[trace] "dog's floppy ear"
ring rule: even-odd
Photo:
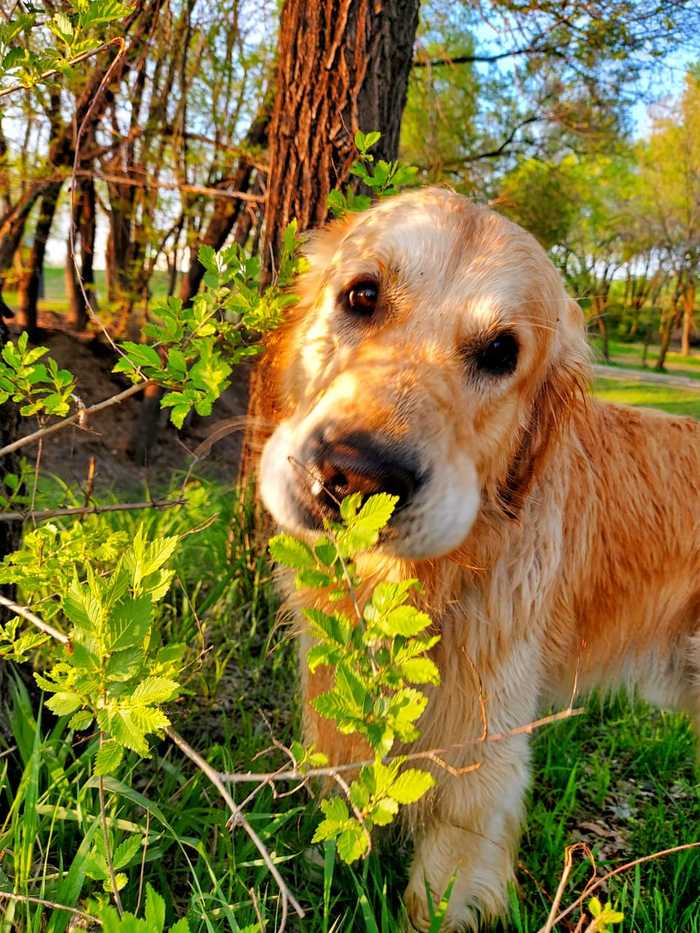
[[[248,418],[244,435],[240,472],[240,478],[244,486],[254,482],[263,447],[281,420],[286,416],[290,403],[285,386],[285,374],[291,365],[295,347],[295,336],[302,321],[314,305],[322,289],[325,276],[342,239],[355,222],[358,215],[350,214],[308,235],[301,251],[308,265],[291,286],[290,292],[299,297],[299,301],[286,311],[283,323],[263,339],[263,352],[251,374],[249,386]]]
[[[558,320],[552,361],[536,394],[529,419],[522,431],[515,454],[511,461],[505,481],[500,484],[498,491],[499,504],[508,518],[517,519],[527,495],[545,463],[548,451],[569,421],[573,413],[587,399],[591,378],[591,351],[586,336],[583,314],[579,305],[562,292],[562,312]]]

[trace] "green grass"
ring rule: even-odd
[[[264,770],[281,762],[272,740],[288,744],[300,731],[295,648],[288,629],[275,621],[278,604],[267,560],[250,550],[250,520],[244,522],[228,487],[194,481],[184,510],[111,515],[110,523],[133,534],[139,520],[163,534],[184,531],[215,516],[212,525],[185,538],[176,555],[176,580],[157,621],[166,642],[186,642],[191,648],[186,694],[171,710],[177,729],[221,771]],[[670,846],[696,841],[700,833],[700,775],[694,763],[693,737],[687,720],[622,697],[588,702],[585,714],[542,729],[534,736],[534,780],[528,808],[528,823],[518,857],[518,889],[512,892],[512,917],[502,930],[535,933],[544,922],[561,873],[565,846],[582,839],[592,848],[600,872]],[[132,755],[116,780],[107,781],[107,811],[112,849],[125,855],[123,901],[128,910],[136,909],[142,879],[164,895],[169,921],[186,913],[193,931],[240,930],[262,918],[263,929],[275,930],[281,916],[276,889],[244,831],[226,829],[227,812],[206,778],[166,740],[146,762]],[[0,747],[0,888],[91,911],[108,898],[94,868],[101,832],[97,789],[89,774],[96,738],[75,740],[62,721],[41,707],[41,698],[14,679],[7,719],[12,735]],[[331,848],[312,847],[310,841],[319,817],[318,804],[305,789],[277,798],[264,786],[244,808],[308,915],[302,923],[290,918],[287,929],[312,933],[349,931],[391,933],[399,929],[410,851],[407,842],[391,831],[380,836],[369,859],[354,870],[338,863]],[[700,933],[700,854],[691,850],[646,864],[612,880],[601,894],[625,912],[624,930],[639,933]],[[68,930],[69,914],[21,900],[0,906],[0,931]],[[582,861],[573,871],[562,905],[581,893],[591,869]],[[629,393],[628,400],[658,387],[603,381],[599,393]],[[655,399],[665,405],[681,404],[671,392]],[[254,788],[238,785],[234,794],[239,802]]]
[[[46,267],[44,269],[44,297],[39,300],[39,310],[50,311],[57,313],[65,313],[68,309],[65,285],[65,272],[63,267]],[[160,269],[154,272],[150,285],[150,289],[154,297],[166,294],[168,285],[168,274]],[[105,270],[95,270],[95,276],[98,304],[104,304],[107,300],[107,290]],[[2,295],[12,310],[17,310],[18,302],[16,290],[9,289]]]
[[[643,344],[639,342],[628,343],[619,340],[611,339],[609,343],[610,360],[613,365],[628,369],[643,369]],[[671,350],[667,354],[665,362],[665,369],[668,374],[682,376],[688,378],[700,380],[700,349],[692,348],[690,356],[682,356],[679,352]],[[651,344],[648,351],[647,368],[653,369],[658,357],[658,348]],[[592,342],[598,362],[604,363],[601,351],[601,343],[599,338],[593,337]]]
[[[659,384],[638,382],[633,379],[625,380],[600,378],[595,381],[594,392],[602,400],[630,405],[658,408],[671,414],[700,418],[700,385],[697,392],[691,389],[677,388]]]

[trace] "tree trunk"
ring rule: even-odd
[[[19,300],[18,323],[28,331],[30,336],[38,334],[38,301],[43,271],[46,248],[54,218],[61,187],[61,182],[55,182],[48,187],[42,196],[28,266],[19,287]]]
[[[686,287],[683,297],[683,317],[680,354],[686,357],[690,355],[690,340],[694,325],[694,316],[696,293],[696,286],[694,280],[691,280]]]
[[[76,103],[73,119],[57,126],[50,140],[46,163],[52,170],[72,167],[75,155],[75,127],[82,127],[84,138],[90,138],[92,132],[101,119],[109,99],[107,89],[102,87],[105,78],[110,74],[112,85],[117,85],[136,57],[142,53],[143,45],[156,22],[165,0],[153,0],[146,4],[138,4],[124,25],[124,33],[127,38],[132,25],[136,24],[125,54],[114,68],[113,56],[103,56],[99,65],[90,70],[88,80]],[[0,216],[0,307],[5,306],[2,297],[4,278],[22,234],[26,220],[38,198],[57,182],[48,177],[37,179],[30,184],[18,202]],[[90,126],[85,126],[88,116]]]
[[[320,0],[311,4],[304,0],[285,0],[279,29],[277,90],[270,131],[270,161],[262,260],[268,275],[279,252],[284,228],[295,218],[301,231],[325,222],[328,213],[327,198],[332,189],[346,181],[355,156],[354,135],[357,130],[382,132],[382,139],[372,151],[376,157],[391,160],[397,157],[401,117],[405,103],[418,17],[419,0]]]
[[[665,359],[670,346],[673,334],[680,320],[681,310],[681,306],[678,302],[676,296],[664,323],[661,329],[659,354],[654,369],[659,372],[665,371]]]
[[[85,295],[92,307],[96,308],[96,299],[94,269],[94,253],[96,230],[96,198],[93,178],[80,179],[73,207],[74,246],[80,246],[79,258],[70,256],[70,237],[68,238],[65,273],[67,294],[69,305],[67,321],[70,327],[76,330],[83,330],[88,323],[88,312]]]

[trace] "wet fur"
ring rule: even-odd
[[[316,378],[301,361],[308,327],[330,275],[347,265],[350,276],[362,253],[381,252],[384,237],[400,238],[391,258],[397,269],[395,308],[407,323],[391,371],[417,406],[427,392],[434,416],[430,427],[468,445],[477,470],[481,498],[477,517],[461,544],[445,555],[416,562],[384,554],[367,556],[365,571],[376,576],[417,576],[424,583],[423,602],[443,637],[435,652],[443,683],[432,691],[417,749],[452,749],[442,756],[457,768],[478,762],[479,768],[458,778],[437,767],[438,790],[408,817],[416,848],[406,902],[414,926],[428,928],[424,878],[439,898],[455,870],[457,875],[446,922],[447,929],[469,928],[504,911],[523,819],[523,797],[530,779],[528,738],[524,733],[499,742],[479,741],[485,725],[489,735],[507,732],[535,720],[547,703],[567,704],[589,689],[627,687],[662,705],[686,711],[697,724],[700,719],[700,425],[692,420],[598,402],[588,395],[589,363],[582,316],[542,249],[521,229],[449,192],[427,189],[374,212],[365,235],[365,216],[338,223],[317,235],[309,246],[310,271],[297,285],[303,299],[286,324],[271,338],[258,374],[252,409],[256,424],[278,424],[301,408],[310,409],[335,387],[337,374]],[[421,324],[409,316],[426,317],[424,340],[434,341],[434,327],[452,326],[450,318],[428,319],[441,300],[439,281],[449,285],[463,273],[474,287],[459,314],[479,314],[488,325],[490,300],[537,346],[501,396],[465,395],[448,347],[439,345],[422,371]],[[336,763],[363,759],[367,750],[311,711],[307,701],[330,685],[331,671],[308,675],[302,662],[309,636],[300,633],[307,736]],[[368,371],[368,385],[357,402],[343,402],[343,420],[357,429],[393,432],[392,399]],[[396,225],[413,223],[423,232],[422,211],[427,219],[421,249],[443,265],[429,292],[401,283],[402,270],[420,262],[418,247],[402,243]],[[382,338],[368,334],[365,341],[382,340],[382,362],[391,351],[391,327]],[[262,432],[251,445],[260,451],[271,432]],[[408,422],[407,439],[420,430]]]

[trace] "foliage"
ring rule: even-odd
[[[70,729],[84,731],[96,722],[100,732],[100,746],[95,759],[95,775],[110,774],[117,769],[126,747],[146,757],[149,751],[146,735],[161,732],[170,723],[161,706],[175,697],[179,691],[178,676],[185,646],[175,645],[161,647],[152,627],[154,607],[167,594],[173,573],[165,568],[178,543],[178,537],[156,538],[149,542],[139,528],[130,546],[124,549],[123,536],[115,535],[107,545],[90,552],[90,532],[83,536],[81,524],[74,524],[69,534],[70,552],[63,552],[46,567],[44,545],[59,533],[53,526],[44,526],[33,533],[23,548],[6,559],[3,580],[23,583],[35,597],[48,588],[47,603],[54,606],[54,617],[70,624],[67,643],[45,672],[34,675],[39,687],[52,694],[45,705],[58,716],[70,716]],[[117,557],[116,538],[123,547]],[[13,657],[19,652],[15,644]]]
[[[362,735],[375,759],[363,766],[347,792],[353,813],[341,798],[331,798],[320,802],[325,817],[314,834],[314,841],[337,840],[339,854],[345,862],[353,862],[369,851],[371,828],[392,822],[401,805],[415,803],[434,785],[434,778],[424,770],[403,767],[403,756],[384,761],[396,742],[411,742],[420,736],[415,724],[427,705],[427,697],[412,685],[439,684],[438,668],[427,655],[440,636],[425,634],[432,622],[426,614],[408,604],[409,592],[418,586],[418,581],[379,582],[363,605],[358,604],[356,593],[361,583],[354,558],[373,547],[391,517],[397,498],[384,494],[371,496],[361,505],[361,494],[352,494],[340,504],[341,523],[335,523],[311,546],[288,535],[278,535],[269,542],[274,560],[296,571],[296,587],[322,590],[324,604],[341,603],[354,607],[355,618],[341,608],[331,612],[318,608],[303,610],[315,643],[306,656],[311,673],[323,665],[333,669],[334,685],[314,700],[316,711],[334,722],[341,733]]]
[[[381,139],[381,134],[375,131],[365,134],[359,131],[355,134],[355,143],[359,156],[351,168],[351,174],[360,179],[365,186],[371,191],[371,195],[354,193],[350,187],[344,194],[338,188],[330,192],[328,199],[328,208],[337,218],[349,211],[359,212],[368,208],[372,202],[372,197],[377,198],[392,196],[404,188],[416,184],[417,168],[394,161],[388,162],[381,158],[375,165],[374,156],[368,151]]]
[[[285,309],[297,299],[285,290],[298,269],[296,225],[293,221],[285,232],[278,276],[273,286],[260,293],[260,263],[257,257],[248,257],[236,243],[217,254],[212,247],[204,246],[199,249],[199,260],[205,268],[204,287],[188,307],[178,298],[169,296],[155,303],[152,314],[156,321],[144,326],[144,335],[153,339],[153,344],[122,343],[123,356],[113,369],[126,374],[135,382],[147,377],[168,389],[161,402],[162,407],[171,409],[170,416],[176,427],[181,427],[187,414],[193,409],[200,415],[210,415],[213,403],[229,385],[232,371],[243,359],[257,354],[260,349],[254,336],[280,324]]]
[[[22,10],[0,26],[0,80],[10,76],[25,88],[30,88],[46,78],[47,72],[67,73],[76,60],[101,46],[105,28],[125,18],[132,11],[128,5],[117,0],[71,0],[66,10],[55,10],[54,5],[47,5],[48,9],[42,10],[31,4],[28,12]],[[41,42],[36,42],[34,34],[38,29],[45,35]]]
[[[25,331],[19,337],[16,344],[9,342],[5,343],[0,354],[0,406],[9,399],[20,404],[20,413],[24,418],[33,415],[65,415],[69,411],[71,398],[75,389],[75,380],[71,373],[58,367],[55,360],[48,358],[45,364],[38,362],[50,351],[43,347],[28,348],[28,335]]]

